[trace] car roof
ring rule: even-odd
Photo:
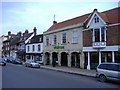
[[[105,62],[100,64],[111,64],[120,65],[120,63],[116,63],[110,62]]]

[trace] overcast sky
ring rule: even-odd
[[[112,2],[114,1],[108,2],[84,2],[80,0],[38,0],[40,1],[32,2],[23,2],[25,1],[19,2],[11,2],[3,1],[0,3],[0,7],[2,11],[2,19],[0,23],[2,23],[2,30],[0,34],[1,35],[6,35],[8,31],[10,31],[15,34],[20,31],[24,32],[26,28],[27,30],[28,28],[29,32],[32,32],[33,27],[36,27],[37,29],[37,33],[41,34],[42,33],[48,29],[53,23],[54,18],[54,14],[56,15],[55,20],[58,22],[64,21],[75,17],[80,16],[85,14],[90,13],[96,8],[97,8],[99,12],[105,11],[113,8],[118,7],[118,1]],[[2,8],[1,6],[2,4]]]

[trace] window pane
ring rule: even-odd
[[[95,42],[100,42],[100,30],[99,29],[95,29]]]
[[[34,44],[33,46],[33,52],[35,49]]]
[[[105,28],[103,26],[101,29],[101,41],[104,42],[105,40]]]
[[[27,47],[28,49],[29,52],[29,46]]]
[[[54,37],[54,46],[57,42],[55,41],[57,41],[56,36],[55,34]]]
[[[38,51],[40,51],[40,45],[38,45]]]
[[[48,47],[49,43],[49,37],[46,37],[46,44]]]
[[[78,35],[77,31],[74,31],[72,34],[72,43],[78,43]]]
[[[66,33],[62,33],[62,43],[65,44],[66,42]]]

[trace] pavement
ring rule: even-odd
[[[41,65],[41,68],[46,69],[53,70],[61,72],[73,74],[86,76],[95,77],[96,77],[96,70],[90,70],[77,68],[73,67],[69,67],[59,66],[52,67],[52,65]]]

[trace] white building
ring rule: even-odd
[[[26,45],[26,60],[30,60],[37,61],[41,63],[43,63],[42,55],[43,51],[43,35],[42,34],[40,35],[36,35],[30,39]]]

